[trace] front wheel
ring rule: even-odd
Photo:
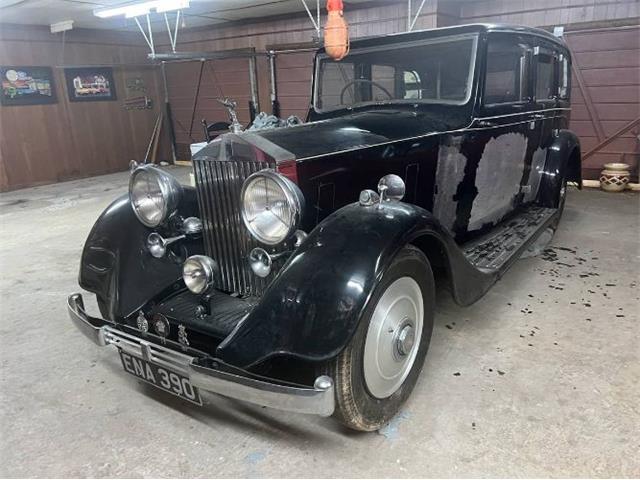
[[[405,247],[394,259],[375,289],[358,327],[349,344],[328,366],[329,373],[336,381],[336,417],[348,427],[363,431],[371,431],[379,429],[392,418],[413,390],[426,356],[433,328],[434,306],[434,279],[429,263],[421,251],[413,247]]]

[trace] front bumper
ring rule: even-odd
[[[126,352],[162,366],[178,371],[189,378],[192,384],[202,390],[264,406],[294,412],[329,416],[333,414],[335,407],[334,382],[327,376],[321,376],[316,379],[313,387],[299,387],[280,384],[275,381],[271,382],[221,370],[199,364],[198,358],[148,341],[120,330],[112,323],[106,320],[89,316],[85,311],[82,295],[76,292],[68,297],[68,313],[75,326],[87,337],[98,346],[114,345]]]

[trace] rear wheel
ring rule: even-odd
[[[421,251],[413,247],[405,247],[394,259],[376,288],[351,341],[339,356],[330,362],[327,372],[335,379],[336,391],[336,417],[347,426],[356,430],[369,431],[379,429],[392,418],[413,390],[427,353],[433,327],[434,287],[433,275],[429,263]]]

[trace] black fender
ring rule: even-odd
[[[413,205],[397,202],[385,202],[382,208],[353,204],[336,211],[317,226],[299,248],[293,253],[252,311],[217,349],[217,356],[228,363],[247,368],[274,356],[286,355],[311,361],[322,361],[336,356],[347,344],[351,338],[376,284],[397,252],[407,244],[422,245],[432,263],[438,258],[449,273],[453,295],[459,303],[468,304],[480,297],[497,278],[494,274],[484,273],[472,266],[466,259],[451,236],[428,211]]]
[[[146,247],[146,239],[151,232],[157,231],[164,236],[172,236],[169,225],[152,229],[145,226],[138,220],[131,206],[128,195],[123,195],[110,204],[97,220],[89,234],[82,252],[79,275],[79,284],[83,289],[96,294],[99,302],[106,306],[106,312],[101,312],[111,320],[116,321],[128,316],[174,283],[182,278],[182,262],[170,254],[160,259],[151,256]],[[198,216],[198,209],[195,188],[183,186],[183,194],[177,213],[181,217]],[[202,247],[196,242],[190,241],[188,247],[190,252],[201,253]]]
[[[581,161],[581,156],[580,143],[578,137],[571,130],[559,130],[558,134],[549,148],[538,195],[538,200],[540,205],[550,208],[556,208],[558,201],[558,194],[562,181],[565,176],[568,181],[578,183],[578,188],[582,188]]]

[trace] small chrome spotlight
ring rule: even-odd
[[[249,263],[252,270],[254,274],[261,278],[265,278],[270,274],[272,265],[272,259],[270,255],[262,248],[256,247],[250,252],[249,257]]]
[[[378,189],[380,196],[380,201],[399,201],[405,196],[405,183],[400,176],[393,174],[388,174],[381,178],[378,184]]]
[[[188,258],[183,265],[183,279],[187,287],[192,293],[199,294],[204,294],[209,292],[213,289],[214,281],[219,271],[217,263],[209,257],[202,255],[195,255]]]

